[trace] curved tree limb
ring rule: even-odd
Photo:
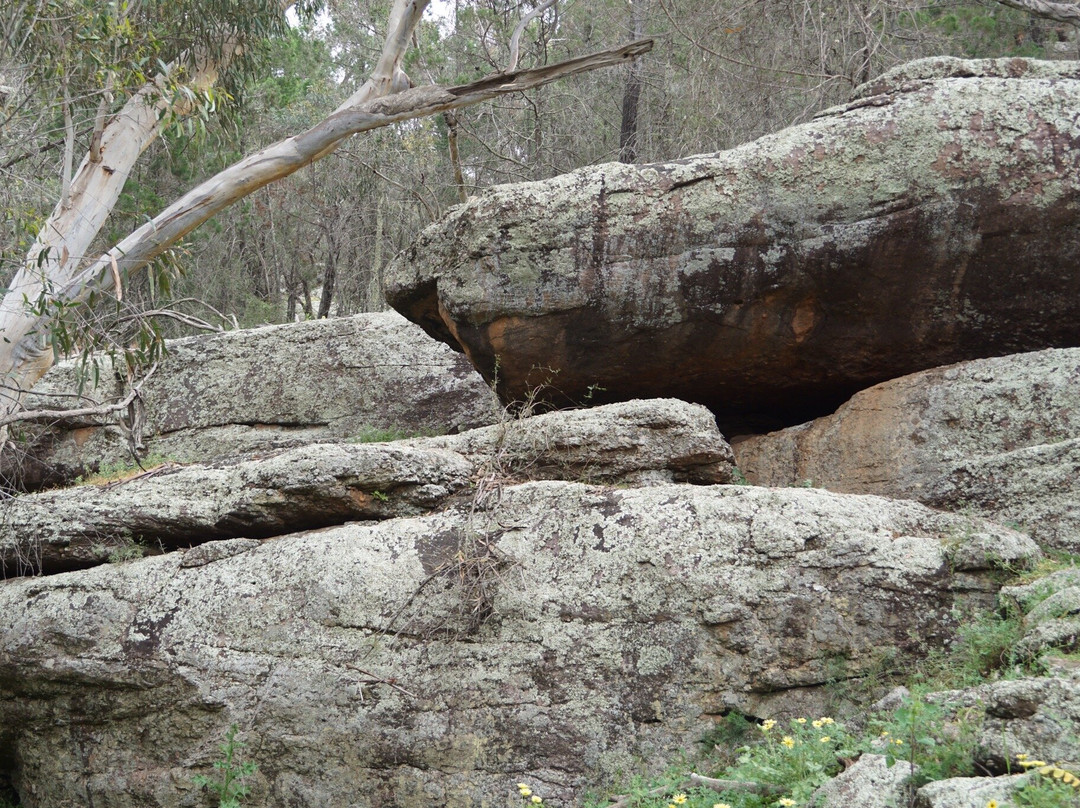
[[[508,63],[504,73],[511,73],[516,70],[519,58],[520,44],[521,37],[525,29],[531,21],[555,4],[556,0],[547,0],[543,4],[534,9],[520,21],[512,35],[510,42],[510,55]]]
[[[75,276],[67,285],[57,290],[56,297],[67,303],[82,300],[91,290],[111,288],[111,263],[115,260],[121,271],[133,271],[147,264],[204,221],[250,193],[296,171],[336,148],[347,136],[404,121],[476,104],[500,95],[534,88],[575,74],[627,62],[652,49],[653,40],[642,40],[625,46],[545,66],[506,74],[498,73],[469,84],[446,88],[435,85],[420,87],[340,110],[305,132],[286,139],[244,159],[193,189]]]
[[[1054,2],[1050,0],[997,0],[1000,4],[1044,18],[1080,27],[1080,6],[1073,3],[1063,2]]]
[[[114,403],[88,407],[57,410],[34,410],[17,412],[0,417],[0,429],[16,422],[45,422],[49,423],[82,418],[103,416],[122,411],[129,407],[140,395],[142,384],[153,375],[159,365],[155,362],[139,382],[132,387],[124,398]]]

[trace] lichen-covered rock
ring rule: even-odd
[[[1054,650],[1069,653],[1080,649],[1080,569],[1070,568],[1053,573],[1028,584],[1003,588],[999,594],[999,599],[1006,608],[1012,607],[1019,608],[1024,614],[1024,634],[1017,647],[1019,651],[1034,657],[1043,652]]]
[[[950,778],[929,783],[921,787],[916,793],[914,808],[985,808],[995,802],[1003,808],[1013,805],[1009,798],[1028,781],[1029,775],[1018,774],[1013,776],[992,777]]]
[[[452,452],[412,448],[395,444],[318,444],[284,451],[265,458],[158,468],[126,480],[23,495],[6,503],[0,530],[0,567],[5,575],[49,574],[100,564],[127,551],[153,553],[219,539],[239,537],[262,538],[359,520],[418,514],[432,508],[469,484],[474,465]]]
[[[139,454],[170,458],[180,462],[199,462],[256,450],[265,451],[383,431],[408,435],[445,433],[495,423],[502,413],[492,392],[462,357],[431,339],[395,313],[379,313],[223,333],[169,341],[167,358],[141,388],[142,422],[137,432],[99,419],[77,419],[33,436],[30,445],[6,456],[1,470],[5,478],[29,489],[64,482],[104,464],[131,462],[133,442],[142,444]],[[77,397],[79,364],[59,363],[34,389],[26,402],[29,409],[67,409],[87,405]],[[99,387],[84,390],[96,400],[121,399],[127,390],[104,370]]]
[[[934,59],[888,74],[863,97],[802,124],[722,153],[655,165],[599,165],[541,182],[501,186],[479,195],[431,227],[387,271],[387,298],[395,308],[444,341],[463,350],[508,401],[539,394],[579,402],[666,395],[706,404],[722,418],[770,413],[785,420],[829,411],[860,388],[918,370],[976,357],[1080,344],[1080,151],[1075,110],[1080,108],[1080,73],[1074,63]]]
[[[809,803],[817,808],[895,808],[906,803],[912,789],[910,782],[918,767],[904,761],[896,761],[892,767],[888,766],[884,755],[863,754],[853,765],[817,790]]]
[[[504,485],[512,481],[547,479],[634,484],[680,481],[709,484],[729,481],[734,467],[732,452],[705,408],[673,400],[648,400],[507,420],[497,425],[451,436],[372,444],[316,444],[259,456],[190,465],[170,464],[112,482],[23,495],[6,502],[0,528],[0,575],[47,574],[90,566],[127,554],[161,551],[223,538],[267,537],[359,520],[414,515],[440,506],[449,497],[471,485]]]
[[[739,467],[750,481],[762,485],[791,485],[807,480],[831,490],[916,499],[937,507],[968,510],[1020,527],[1046,547],[1080,550],[1080,348],[1051,350],[964,362],[895,379],[856,394],[832,415],[802,425],[736,442],[734,447]]]
[[[1080,673],[1064,671],[1062,675],[1029,677],[988,682],[964,689],[935,692],[926,696],[927,700],[940,706],[950,713],[963,715],[962,721],[977,728],[977,742],[973,761],[982,771],[1004,773],[1022,770],[1020,755],[1032,760],[1040,760],[1073,768],[1080,767],[1080,739],[1075,730],[1080,721]]]
[[[687,481],[700,484],[731,483],[734,470],[734,455],[717,428],[713,416],[703,407],[672,399],[651,399],[630,401],[583,410],[573,410],[511,420],[492,426],[454,435],[412,441],[412,445],[456,451],[478,463],[490,464],[501,473],[530,478],[632,483]]]
[[[0,775],[10,775],[27,808],[57,808],[71,804],[201,806],[190,775],[209,770],[224,732],[235,722],[258,769],[251,801],[259,805],[477,806],[503,804],[524,780],[552,806],[572,806],[584,788],[645,760],[654,768],[693,743],[728,710],[759,716],[809,709],[842,658],[853,677],[877,664],[881,649],[896,648],[898,658],[951,636],[955,612],[994,597],[994,565],[1029,561],[1038,552],[1026,536],[984,523],[974,539],[969,520],[904,502],[800,489],[673,485],[622,490],[551,481],[509,486],[494,496],[426,516],[344,526],[264,541],[201,547],[199,558],[177,553],[43,578],[0,582],[0,749]]]
[[[1017,754],[1024,754],[1032,758],[1074,767],[1080,766],[1080,739],[1075,732],[1080,723],[1080,680],[1069,677],[1035,677],[1009,681],[994,682],[979,689],[979,698],[986,714],[979,736],[979,754],[982,764],[992,770],[1003,771],[1017,767]]]

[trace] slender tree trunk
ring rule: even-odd
[[[162,94],[166,77],[160,77],[137,91],[107,124],[71,179],[66,205],[58,205],[44,225],[0,304],[0,376],[0,416],[8,415],[19,408],[23,394],[52,366],[53,354],[48,344],[47,327],[57,314],[56,307],[80,298],[69,293],[73,285],[81,292],[86,285],[81,279],[85,256],[117,200],[138,158],[160,133],[167,115],[185,115],[194,108],[170,105]],[[395,0],[383,54],[373,75],[341,108],[355,106],[387,93],[401,73],[399,63],[408,46],[412,31],[430,0]],[[190,86],[199,91],[211,88],[224,65],[197,58]],[[104,267],[119,275],[114,255]],[[283,7],[291,6],[291,0],[284,0]]]
[[[623,98],[619,145],[619,161],[625,163],[634,163],[638,156],[639,102],[643,84],[643,68],[640,60],[635,60],[629,65],[626,85]],[[632,41],[640,40],[643,34],[645,15],[645,4],[647,0],[630,0]]]
[[[463,203],[468,201],[468,196],[465,186],[458,147],[457,134],[457,118],[451,111],[443,115],[447,127],[449,155],[453,169],[458,193],[459,201]]]
[[[329,317],[336,281],[336,272],[339,249],[336,236],[331,225],[325,225],[325,233],[327,244],[326,261],[322,283],[322,290],[317,317],[323,319]]]
[[[529,70],[499,73],[457,88],[430,86],[411,89],[400,65],[428,0],[395,0],[383,53],[371,79],[327,119],[303,133],[269,147],[238,162],[186,194],[95,261],[85,265],[79,261],[114,203],[137,157],[158,129],[154,90],[147,88],[128,102],[132,116],[118,115],[102,133],[102,162],[90,166],[89,178],[101,185],[100,205],[84,204],[86,216],[97,223],[92,227],[80,221],[50,224],[0,305],[0,371],[7,379],[6,395],[0,402],[0,417],[18,408],[21,395],[47,370],[53,358],[44,333],[57,314],[56,307],[84,301],[91,292],[111,290],[122,274],[144,267],[194,228],[238,200],[334,151],[345,138],[357,133],[416,118],[443,113],[509,93],[525,91],[576,73],[629,62],[651,49],[652,41],[636,42],[621,48]],[[75,201],[83,191],[73,183],[72,210],[81,207]],[[81,245],[77,253],[70,248],[77,241]],[[75,241],[75,231],[85,236]]]

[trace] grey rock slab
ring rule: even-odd
[[[794,485],[806,480],[831,490],[916,499],[927,504],[980,514],[1028,531],[1044,546],[1070,550],[1080,549],[1080,348],[1050,350],[970,361],[913,374],[880,384],[856,394],[833,414],[799,426],[734,442],[733,448],[740,468],[750,482],[763,485]]]
[[[235,536],[265,537],[354,520],[410,515],[437,507],[468,484],[484,485],[487,490],[533,478],[612,482],[622,484],[659,484],[676,480],[710,484],[730,481],[734,457],[707,409],[675,400],[648,400],[520,418],[457,435],[380,444],[317,444],[260,456],[185,466],[170,464],[126,480],[25,495],[8,501],[0,515],[0,568],[8,575],[38,572],[52,573],[92,565],[132,550],[132,544],[154,551]]]
[[[184,466],[172,465],[117,482],[22,495],[5,503],[0,514],[0,563],[5,574],[52,573],[104,563],[111,555],[135,547],[155,552],[217,539],[238,537],[261,538],[361,519],[381,519],[424,512],[468,485],[474,466],[457,454],[433,449],[426,450],[393,444],[315,444],[257,458]]]
[[[833,409],[858,389],[915,371],[971,358],[1080,344],[1080,239],[1076,238],[1080,172],[1076,110],[1080,105],[1080,73],[1073,64],[1016,59],[967,61],[938,58],[903,68],[874,85],[881,91],[726,152],[654,164],[593,166],[548,180],[495,187],[475,196],[429,228],[387,269],[387,301],[431,334],[464,351],[507,402],[539,396],[574,403],[671,395],[704,404],[725,420],[771,415],[787,423]]]
[[[916,793],[915,808],[986,808],[991,801],[995,801],[1003,808],[1008,808],[1013,804],[1010,800],[1011,796],[1027,781],[1028,775],[1019,774],[1010,776],[967,778],[952,778],[929,783],[921,787]]]
[[[476,463],[489,465],[492,471],[517,477],[627,483],[689,482],[707,484],[731,482],[735,456],[717,428],[713,415],[703,407],[672,399],[651,399],[625,402],[583,410],[571,410],[518,419],[456,435],[412,441],[413,445],[446,449],[460,453]]]
[[[883,755],[863,754],[855,763],[816,791],[809,803],[817,808],[897,808],[906,804],[911,791],[910,778],[919,769],[904,761],[897,761],[890,768]]]
[[[678,485],[625,489],[546,481],[507,487],[484,508],[469,502],[419,517],[353,524],[211,551],[214,546],[57,575],[0,582],[0,748],[8,749],[12,778],[27,808],[59,808],[67,804],[193,806],[205,799],[190,787],[193,772],[209,772],[224,733],[235,722],[259,771],[253,782],[252,805],[501,805],[524,780],[552,806],[575,804],[588,787],[643,764],[654,767],[692,745],[728,710],[759,716],[798,714],[836,673],[835,660],[843,657],[851,676],[874,667],[881,648],[896,648],[899,659],[953,635],[956,611],[993,599],[995,559],[961,573],[950,563],[949,554],[964,537],[964,520],[912,503],[814,490]],[[1018,565],[1039,556],[1029,538],[1004,528],[985,526],[995,537],[997,558]]]
[[[92,418],[77,420],[44,430],[30,430],[30,443],[4,460],[3,475],[31,487],[66,481],[102,464],[131,462],[132,443],[141,443],[140,453],[186,462],[200,462],[245,452],[285,448],[311,442],[340,440],[369,432],[391,430],[407,435],[440,434],[495,423],[502,413],[495,396],[464,358],[391,311],[236,331],[168,341],[168,353],[155,374],[141,387],[144,424],[138,435],[119,424]],[[67,409],[87,404],[79,398],[79,363],[65,361],[50,371],[28,396],[28,409]],[[126,391],[105,360],[96,390],[91,383],[84,393],[98,401],[121,399]]]
[[[1065,652],[1073,652],[1080,648],[1080,569],[1071,568],[1058,571],[1026,585],[1006,587],[999,593],[999,599],[1005,607],[1013,606],[1022,610],[1025,619],[1024,636],[1018,644],[1018,649],[1034,657],[1042,652],[1053,650]]]
[[[1076,732],[1080,722],[1080,680],[1075,677],[1043,677],[997,682],[980,690],[980,697],[987,715],[979,735],[979,754],[986,763],[1003,771],[1008,764],[1016,770],[1018,754],[1026,754],[1031,758],[1072,767],[1080,766],[1080,735]]]

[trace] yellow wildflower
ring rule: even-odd
[[[518,787],[519,792],[522,797],[527,797],[531,796],[533,792],[529,786],[519,782]]]
[[[1066,772],[1062,769],[1054,767],[1052,774],[1053,778],[1056,779],[1061,780]]]
[[[820,720],[823,725],[833,725],[835,722],[833,718],[829,717],[822,717]]]
[[[1024,760],[1019,761],[1020,765],[1026,768],[1035,768],[1042,767],[1047,765],[1045,761],[1037,760]]]
[[[822,720],[818,719],[811,722],[813,727],[816,729],[820,729],[823,725],[823,724]]]
[[[998,804],[996,800],[990,799],[987,804],[985,808],[998,808]]]
[[[770,730],[776,725],[776,721],[772,719],[766,719],[761,726],[761,729],[766,732]]]
[[[823,743],[827,743],[831,741],[832,740],[830,736],[826,735],[820,738],[820,742]]]
[[[714,808],[731,808],[731,805],[728,803],[716,803],[711,807]]]
[[[534,804],[538,805],[542,804],[542,798],[536,795],[532,795],[531,798],[531,802]]]
[[[677,805],[681,805],[687,802],[687,796],[683,793],[676,793],[672,798],[672,802]]]
[[[802,724],[806,724],[807,719],[803,717],[800,717],[795,719],[796,723]]]
[[[788,798],[782,798],[778,801],[778,805],[783,806],[786,808],[791,808],[791,806],[795,806],[796,804],[795,800]]]
[[[904,741],[898,738],[893,740],[893,743],[898,746],[903,745]]]
[[[1064,782],[1069,785],[1076,787],[1080,787],[1080,779],[1070,772],[1066,772],[1063,778]]]
[[[790,749],[795,745],[795,740],[790,736],[782,736],[781,744]]]

